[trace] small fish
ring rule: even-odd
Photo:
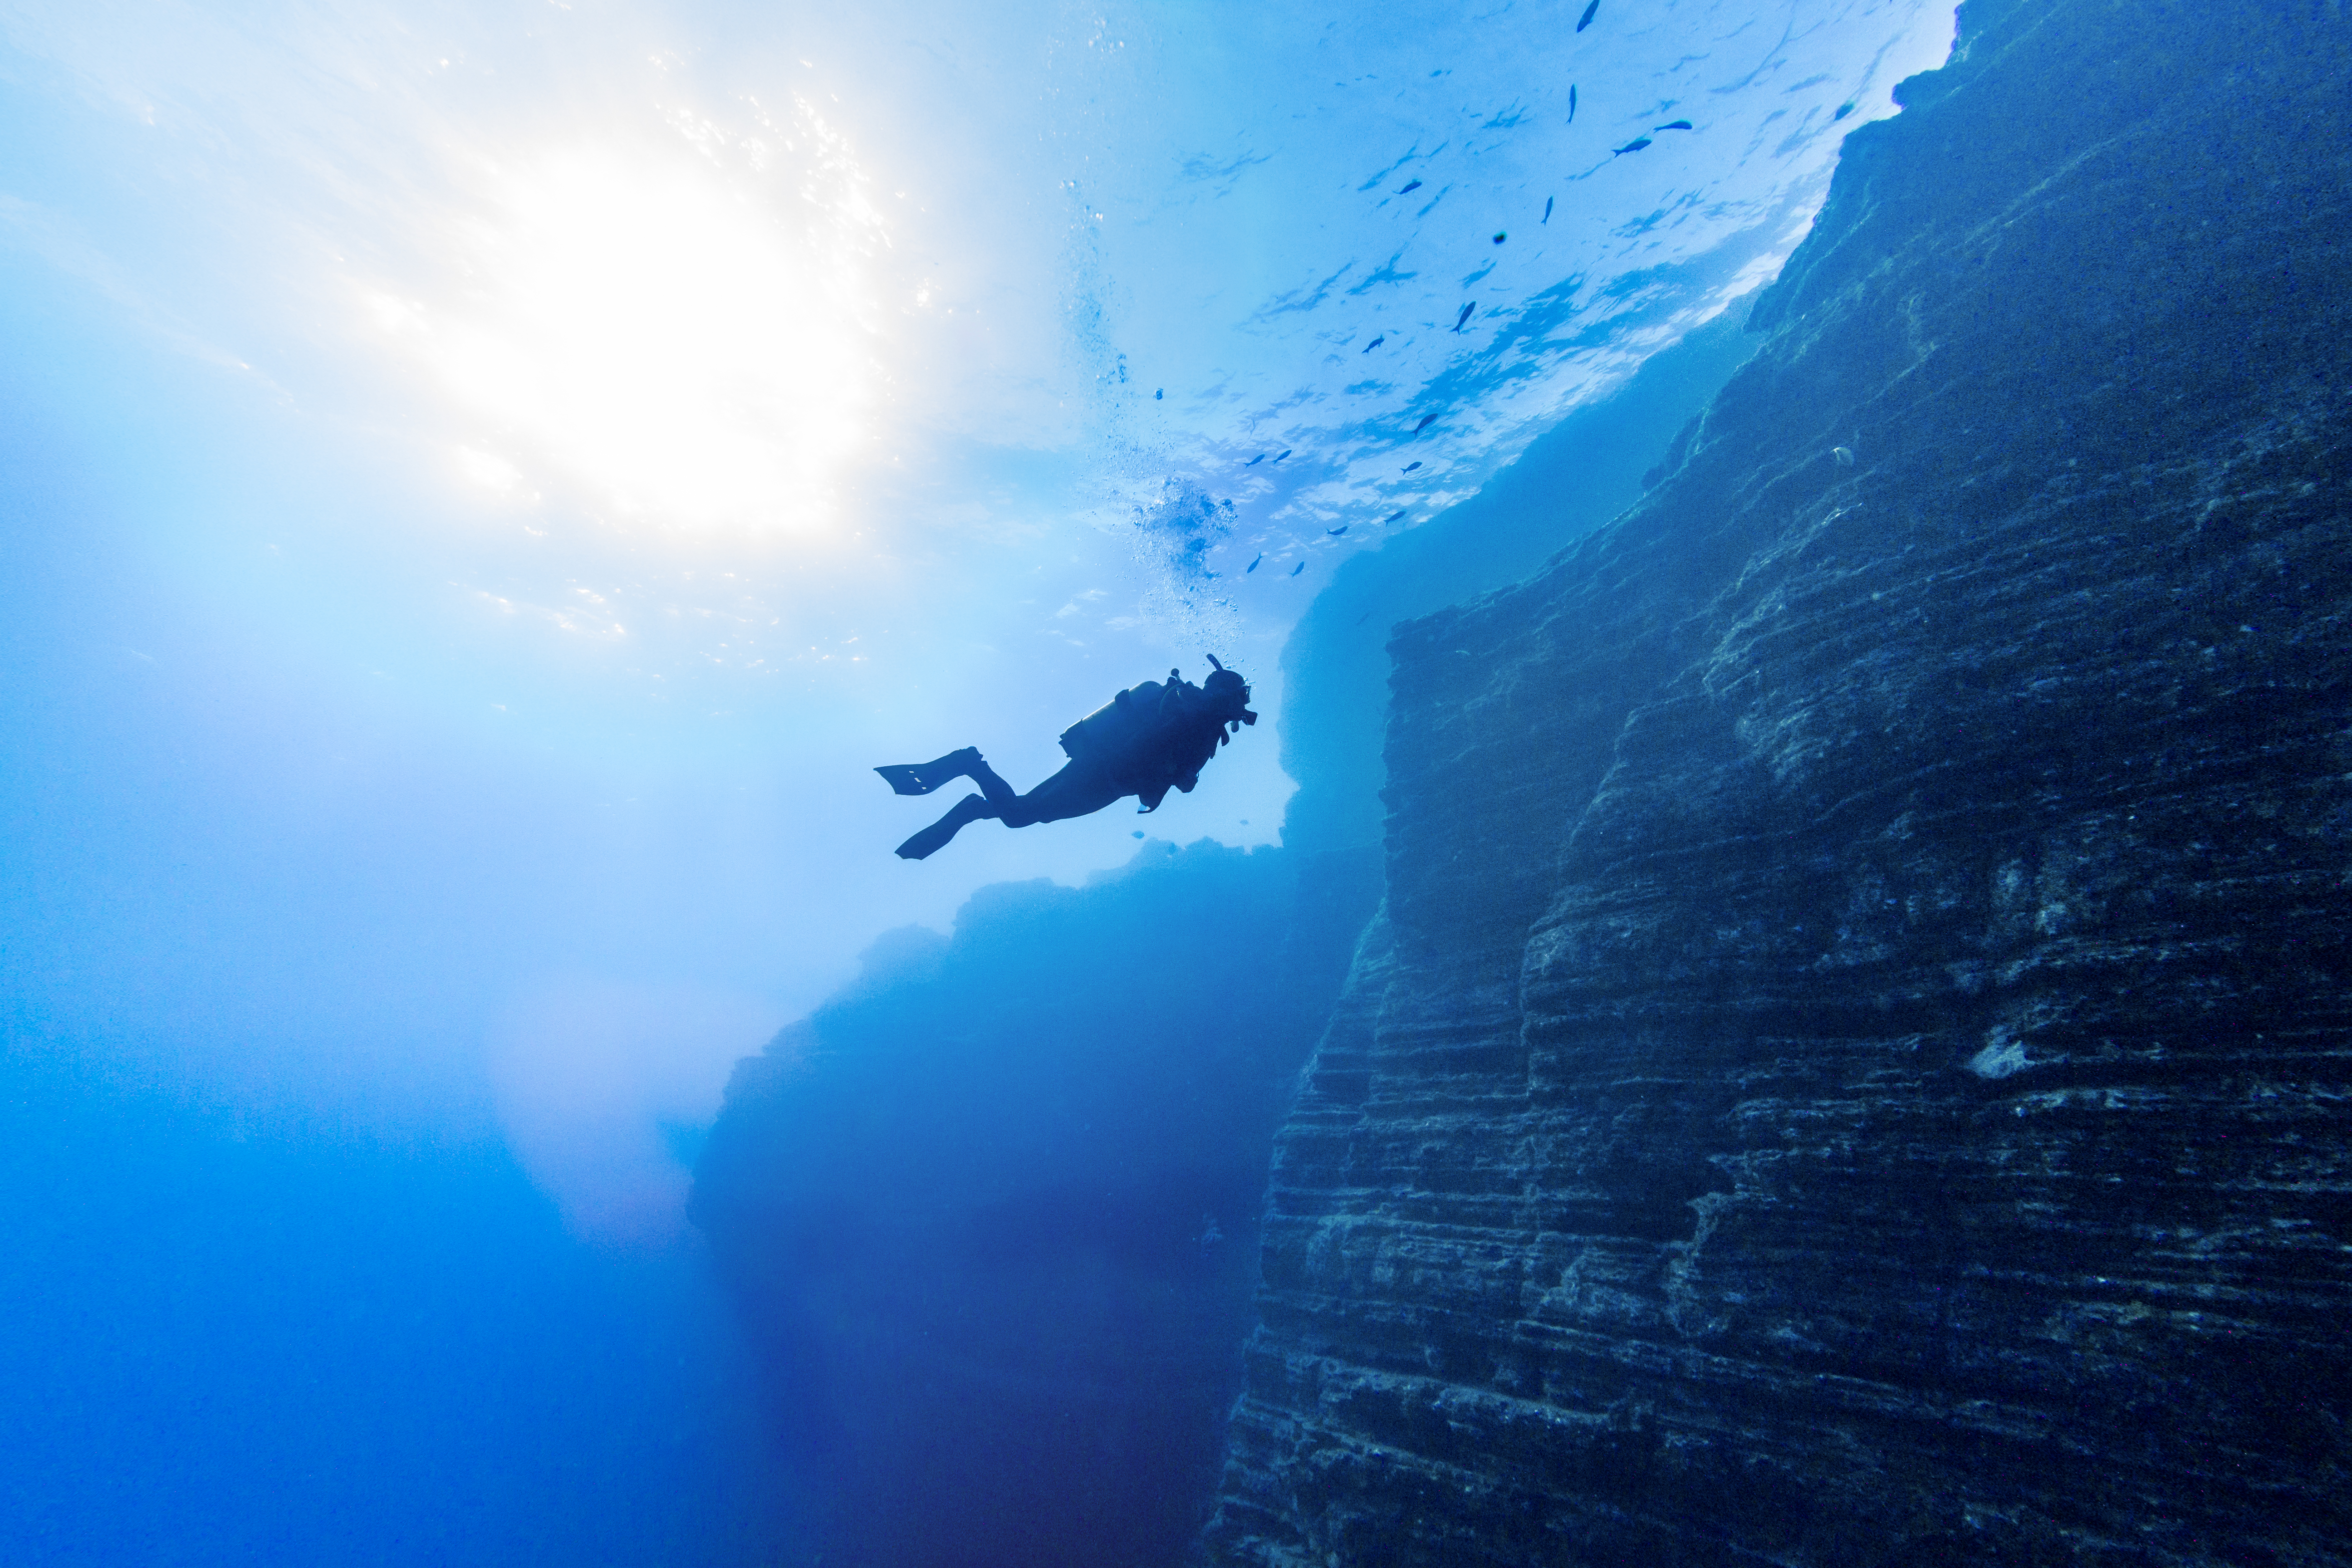
[[[1686,120],[1679,120],[1653,128],[1657,131],[1689,131],[1693,129],[1692,122]]]
[[[1342,525],[1336,528],[1327,530],[1327,534],[1333,537],[1338,537],[1345,534],[1350,525]]]
[[[1552,212],[1555,198],[1548,197],[1543,217],[1541,222],[1548,225],[1549,218]]]
[[[1492,243],[1498,246],[1504,243],[1507,237],[1507,232],[1496,232],[1492,237]]]
[[[1382,520],[1383,524],[1391,522],[1404,515],[1406,509],[1400,509]]]
[[[1291,455],[1292,449],[1286,449],[1273,460],[1278,464]]]
[[[1255,557],[1245,570],[1244,575],[1255,572],[1263,560],[1263,552]]]
[[[1459,332],[1462,327],[1469,319],[1475,307],[1475,301],[1465,304],[1451,331]]]
[[[1404,467],[1402,472],[1405,474],[1409,474],[1423,466],[1419,459]]]
[[[1851,113],[1856,106],[1853,102],[1849,101],[1837,108],[1832,116],[1832,121],[1841,121]]]
[[[1145,836],[1143,830],[1131,830],[1131,837],[1138,839],[1142,839]]]
[[[1423,182],[1416,178],[1411,181],[1396,194],[1400,195],[1408,194],[1422,187]]]
[[[1580,33],[1584,30],[1592,23],[1598,11],[1600,0],[1591,0],[1579,19],[1575,30]]]
[[[1244,467],[1255,466],[1259,462],[1263,460],[1265,455],[1262,451],[1245,463]]]
[[[1612,157],[1640,151],[1653,145],[1649,137],[1638,137],[1624,146],[1612,150]]]
[[[1424,416],[1416,424],[1412,433],[1416,435],[1435,420],[1438,416],[1433,413]]]
[[[1578,102],[1578,88],[1572,84],[1570,91],[1568,123],[1572,124],[1576,113]]]
[[[1384,342],[1384,335],[1377,336],[1368,344],[1363,352],[1368,354],[1371,350],[1380,346]]]
[[[1287,574],[1294,577],[1303,572],[1306,563],[1302,561],[1293,567],[1292,573]]]

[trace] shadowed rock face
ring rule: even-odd
[[[1213,1494],[1225,1414],[1239,1391],[1271,1134],[1378,890],[1371,857],[1245,853],[1208,846],[1148,846],[1127,869],[1075,890],[1040,882],[983,889],[962,910],[951,939],[916,930],[877,943],[864,977],[739,1068],[698,1167],[693,1205],[765,1373],[773,1430],[824,1563],[867,1568],[1156,1568],[1183,1560]]]
[[[1819,226],[1755,312],[1765,336],[1640,507],[1519,587],[1400,630],[1389,746],[1388,896],[1276,1147],[1260,1310],[1209,1552],[1221,1564],[2340,1563],[2352,1560],[2352,20],[2337,4],[1970,3],[1953,64],[1907,84],[1905,113],[1853,134]]]

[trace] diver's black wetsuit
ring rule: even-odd
[[[1138,795],[1143,811],[1156,810],[1171,787],[1189,794],[1202,769],[1233,731],[1257,719],[1246,707],[1250,690],[1238,675],[1220,667],[1203,687],[1193,687],[1172,669],[1167,683],[1150,682],[1119,693],[1113,702],[1064,732],[1061,742],[1071,762],[1026,794],[1018,794],[971,747],[926,763],[877,768],[898,794],[928,794],[957,777],[970,777],[983,792],[962,800],[936,823],[908,839],[896,850],[902,858],[921,859],[945,845],[968,823],[992,817],[1013,827],[1088,815],[1128,795]]]

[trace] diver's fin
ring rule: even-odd
[[[966,797],[937,822],[911,837],[894,851],[901,858],[918,860],[927,858],[950,841],[964,825],[992,814],[984,796],[974,795]]]
[[[977,749],[968,747],[925,763],[880,766],[875,769],[898,795],[926,795],[967,773],[981,761]]]

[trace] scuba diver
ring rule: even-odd
[[[1026,794],[1017,794],[970,746],[927,763],[884,766],[876,769],[899,795],[928,795],[959,777],[969,777],[983,793],[967,796],[936,823],[908,839],[895,850],[901,858],[922,859],[944,846],[969,822],[993,817],[1011,828],[1088,815],[1129,794],[1139,798],[1141,814],[1157,810],[1170,787],[1190,794],[1202,767],[1243,724],[1255,725],[1258,716],[1247,708],[1251,689],[1240,675],[1211,657],[1214,671],[1197,688],[1171,668],[1166,682],[1149,681],[1118,693],[1113,700],[1065,731],[1058,740],[1070,763]]]

